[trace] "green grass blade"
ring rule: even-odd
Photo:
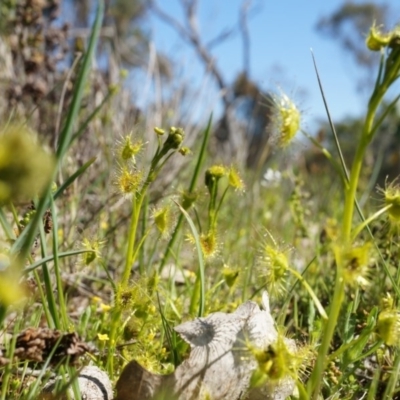
[[[84,131],[85,131],[89,124],[94,118],[105,104],[107,103],[110,98],[114,93],[114,91],[110,90],[109,91],[102,101],[93,111],[81,125],[76,133],[74,133],[71,139],[71,143],[81,136]]]
[[[322,153],[331,164],[335,170],[341,178],[343,184],[346,185],[348,181],[348,177],[345,176],[342,167],[327,149],[323,146],[313,137],[310,134],[303,130],[301,130],[301,131],[305,137],[306,136]]]
[[[63,192],[67,187],[68,187],[80,176],[95,162],[96,158],[97,157],[93,157],[83,165],[74,173],[68,178],[64,181],[64,182],[58,189],[53,196],[54,200],[58,198]]]
[[[72,101],[66,119],[65,125],[60,134],[59,141],[56,153],[58,162],[61,163],[63,158],[71,143],[74,124],[76,123],[77,117],[79,112],[84,91],[90,70],[91,64],[93,58],[99,35],[103,19],[104,9],[104,4],[103,0],[99,0],[98,7],[89,42],[87,51],[83,59],[82,66],[77,79],[77,83],[74,91]]]
[[[8,240],[12,240],[15,239],[15,236],[11,226],[8,221],[4,212],[2,208],[0,206],[0,225],[1,225],[6,236]]]
[[[67,312],[67,307],[65,301],[60,269],[59,262],[59,255],[58,251],[59,247],[58,238],[58,227],[57,210],[53,199],[51,199],[51,209],[53,224],[52,232],[53,248],[54,270],[55,277],[57,290],[58,299],[58,303],[61,317],[61,328],[67,331],[69,327]]]

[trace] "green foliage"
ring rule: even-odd
[[[400,75],[400,49],[395,30],[382,53],[380,68],[363,123],[353,127],[358,129],[355,154],[347,153],[342,157],[342,135],[334,139],[341,156],[308,135],[321,153],[331,162],[338,177],[335,182],[329,175],[314,176],[299,164],[289,164],[277,186],[254,178],[254,172],[245,172],[242,179],[236,167],[222,165],[208,152],[212,118],[203,131],[196,126],[200,138],[187,149],[188,138],[181,127],[155,128],[147,135],[138,131],[111,136],[111,143],[105,139],[112,131],[103,114],[110,106],[110,88],[101,103],[87,112],[80,111],[92,78],[89,72],[102,20],[101,3],[87,49],[80,64],[70,101],[57,142],[54,158],[34,141],[26,128],[20,130],[11,125],[1,134],[0,151],[0,328],[10,334],[0,348],[1,380],[0,398],[36,399],[49,378],[48,369],[62,377],[61,388],[72,386],[75,399],[79,399],[79,391],[68,356],[55,366],[52,359],[57,346],[43,362],[14,358],[17,335],[28,327],[47,327],[78,334],[96,347],[80,364],[92,362],[106,369],[115,382],[127,361],[135,359],[151,372],[168,373],[187,355],[188,347],[174,334],[173,327],[185,320],[217,311],[229,312],[248,299],[259,300],[264,289],[272,295],[272,312],[298,343],[297,347],[288,347],[283,334],[269,348],[257,348],[249,343],[247,357],[254,357],[257,366],[250,383],[255,387],[289,377],[295,380],[300,398],[392,398],[398,390],[400,323],[399,317],[400,283],[398,248],[399,189],[396,179],[380,190],[381,207],[358,199],[368,188],[369,171],[363,171],[365,155],[372,142],[382,135],[380,128],[394,109],[395,101],[385,104],[384,96]],[[278,117],[276,121],[277,149],[288,145],[299,128],[300,114],[288,96],[273,98]],[[80,141],[91,125],[101,126],[87,142],[96,147],[97,157],[86,153]],[[29,386],[25,380],[27,367],[39,370],[39,377]],[[33,200],[28,206],[19,203],[21,199]],[[370,379],[367,373],[371,363],[374,371]],[[172,181],[163,182],[172,173]],[[244,182],[252,182],[245,190]]]

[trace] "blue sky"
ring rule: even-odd
[[[287,94],[292,95],[311,122],[319,118],[325,118],[325,112],[319,91],[309,48],[313,49],[332,116],[335,121],[349,115],[359,115],[365,108],[366,99],[361,97],[355,90],[355,79],[359,71],[348,55],[344,54],[337,42],[321,36],[314,27],[320,17],[330,15],[344,2],[336,0],[253,0],[253,6],[257,6],[257,12],[250,18],[249,27],[251,40],[250,55],[251,64],[250,69],[251,78],[257,81],[265,88],[282,88]],[[193,83],[200,82],[204,70],[196,55],[175,31],[155,17],[150,17],[150,27],[156,47],[180,64],[181,74]],[[230,27],[237,21],[241,0],[199,0],[199,29],[206,42],[214,37],[225,28]],[[228,82],[232,82],[237,73],[242,69],[242,43],[239,34],[212,50],[218,66],[223,72]],[[167,12],[182,21],[183,16],[179,0],[158,0],[158,4]],[[375,2],[388,4],[393,11],[392,15],[397,15],[400,21],[400,2],[396,0]]]

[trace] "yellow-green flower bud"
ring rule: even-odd
[[[161,136],[165,134],[165,130],[161,128],[157,127],[154,127],[154,132],[159,136]]]
[[[120,91],[120,86],[116,84],[111,84],[113,85],[109,85],[108,91],[109,89],[110,94],[115,95]]]
[[[184,156],[191,154],[191,150],[187,147],[182,147],[179,149],[179,153]]]
[[[130,72],[126,69],[121,69],[119,73],[120,74],[120,78],[123,79],[127,78],[127,77],[129,73]]]
[[[179,128],[171,128],[170,131],[170,133],[166,141],[171,143],[171,148],[174,149],[178,149],[181,144],[183,141],[184,137],[184,133],[183,129]]]
[[[379,51],[383,48],[387,46],[388,46],[389,43],[391,38],[391,33],[385,34],[381,33],[376,25],[374,24],[370,29],[369,33],[366,39],[366,44],[369,50],[374,51]]]
[[[184,132],[182,128],[179,128],[171,127],[169,133],[168,137],[164,143],[163,148],[161,154],[165,154],[170,150],[175,150],[179,148],[182,143],[184,139]]]
[[[212,189],[216,182],[218,182],[220,178],[221,178],[227,174],[227,172],[226,167],[225,167],[221,165],[215,165],[206,170],[205,175],[205,183],[211,193]]]

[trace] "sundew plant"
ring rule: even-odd
[[[346,161],[332,121],[331,126],[337,153],[329,150],[302,128],[302,112],[283,91],[271,96],[270,143],[276,154],[296,145],[293,139],[302,132],[330,162],[340,182],[340,191],[327,202],[322,189],[310,199],[305,195],[308,176],[298,165],[289,165],[274,186],[265,188],[255,175],[236,162],[222,163],[212,146],[213,116],[204,127],[195,127],[196,141],[181,127],[166,120],[148,130],[143,123],[121,132],[112,132],[107,123],[113,100],[119,96],[116,86],[108,87],[102,101],[93,107],[82,107],[93,78],[90,73],[104,12],[104,3],[100,2],[87,47],[75,65],[71,99],[63,113],[54,148],[41,142],[41,135],[30,128],[29,116],[10,116],[0,123],[0,376],[0,399],[81,398],[77,377],[82,366],[95,365],[107,373],[114,385],[128,361],[135,360],[149,373],[170,374],[191,352],[172,328],[178,324],[219,311],[229,313],[248,300],[260,301],[265,290],[269,293],[279,339],[265,350],[247,343],[247,357],[253,358],[255,367],[246,390],[293,380],[295,388],[292,399],[385,399],[398,398],[400,362],[400,275],[398,264],[400,217],[400,186],[397,178],[376,190],[380,205],[362,201],[365,158],[370,144],[382,134],[380,128],[398,105],[400,94],[388,100],[387,95],[400,76],[400,28],[383,34],[374,24],[366,40],[367,48],[381,55],[375,83],[359,133],[354,131],[355,154]],[[91,126],[98,126],[98,135],[87,140],[99,155],[85,159],[79,140]],[[54,383],[53,395],[44,394],[47,383]],[[331,185],[321,180],[318,185]],[[99,208],[92,212],[94,202]]]

